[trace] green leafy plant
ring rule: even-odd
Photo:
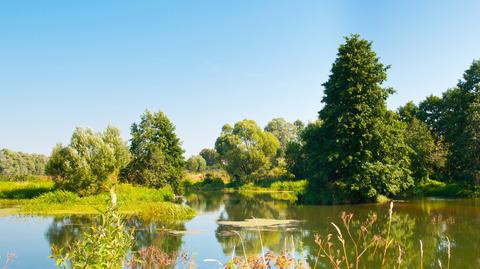
[[[54,249],[52,258],[56,259],[56,263],[59,268],[70,268],[74,269],[81,268],[106,268],[110,269],[117,268],[122,268],[129,250],[133,244],[134,240],[133,233],[133,229],[128,231],[117,210],[116,205],[116,195],[112,190],[112,205],[106,211],[101,214],[99,223],[94,225],[82,235],[82,238],[71,245],[64,251],[61,249]]]

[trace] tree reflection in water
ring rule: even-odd
[[[135,228],[135,243],[132,249],[134,251],[153,246],[161,250],[166,253],[175,253],[179,252],[182,244],[182,235],[168,233],[169,230],[185,230],[184,224],[163,224],[159,222],[143,220],[137,217],[132,217],[125,220],[126,227]],[[97,220],[95,216],[69,216],[67,217],[55,217],[45,235],[51,246],[53,251],[64,249],[70,244],[81,237],[84,232]]]
[[[480,238],[479,234],[480,212],[475,200],[453,202],[421,201],[395,204],[390,237],[398,243],[394,249],[389,250],[390,260],[396,262],[398,257],[398,244],[403,251],[402,264],[408,267],[419,267],[420,259],[420,239],[423,243],[424,253],[424,268],[438,267],[438,259],[446,265],[448,248],[447,235],[451,240],[451,251],[452,255],[451,268],[480,268]],[[296,227],[260,227],[264,247],[277,253],[290,248],[292,237],[298,256],[303,249],[306,253],[316,254],[319,250],[314,241],[314,235],[318,233],[323,235],[336,234],[331,222],[341,224],[340,216],[342,212],[353,212],[357,221],[352,223],[352,231],[358,232],[360,228],[360,221],[364,221],[369,215],[378,214],[378,219],[370,233],[386,237],[388,218],[388,205],[373,204],[355,205],[315,206],[298,206],[284,201],[272,200],[270,196],[260,195],[249,196],[234,194],[230,194],[224,200],[224,209],[219,215],[219,219],[223,221],[240,221],[254,217],[272,219],[292,219],[305,221]],[[234,246],[238,255],[243,255],[241,242],[237,234],[231,231],[238,231],[241,235],[248,255],[261,254],[261,247],[259,234],[256,228],[219,225],[216,229],[216,239],[221,245],[225,256],[231,255]],[[375,268],[379,261],[379,256],[364,260],[365,266]],[[329,268],[325,263],[319,263],[318,268]],[[308,260],[313,261],[315,255],[310,255]]]
[[[387,223],[388,205],[373,204],[321,206],[297,205],[284,201],[274,200],[269,194],[255,195],[226,194],[218,193],[198,193],[187,195],[186,203],[201,214],[207,211],[212,218],[203,218],[202,228],[214,230],[214,237],[202,238],[201,246],[205,246],[210,250],[219,244],[222,249],[212,257],[210,251],[207,258],[221,258],[231,256],[234,246],[238,255],[243,255],[241,241],[235,231],[240,233],[245,244],[247,255],[261,254],[261,245],[257,228],[216,225],[215,219],[226,221],[239,221],[252,218],[279,219],[303,220],[295,226],[260,227],[264,247],[277,253],[293,247],[292,238],[298,256],[303,248],[310,262],[314,262],[318,247],[314,241],[314,235],[318,233],[324,236],[335,231],[331,223],[341,224],[340,216],[343,211],[353,213],[356,221],[352,223],[352,231],[357,231],[358,225],[370,215],[376,213],[378,217],[376,224],[369,232],[384,237]],[[424,268],[438,268],[438,260],[446,264],[448,242],[446,236],[451,239],[451,268],[480,268],[480,207],[478,200],[433,201],[429,200],[415,201],[395,204],[392,222],[391,235],[401,246],[404,252],[402,265],[408,268],[419,268],[420,256],[420,239],[423,243],[424,255]],[[173,253],[189,247],[190,241],[195,239],[194,234],[188,236],[168,233],[167,229],[184,230],[185,224],[168,225],[158,222],[131,218],[127,220],[128,227],[136,227],[134,251],[149,246],[155,246],[166,252]],[[91,225],[94,218],[87,216],[55,217],[45,235],[51,245],[63,247],[75,240]],[[379,262],[378,258],[362,259],[366,268],[374,268]],[[324,261],[318,264],[317,268],[329,268]],[[397,255],[398,250],[391,248],[391,255]],[[203,249],[192,249],[194,253]],[[183,239],[186,245],[182,246]]]

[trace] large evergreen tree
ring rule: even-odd
[[[333,197],[333,199],[345,199],[351,201],[363,201],[375,198],[379,195],[391,196],[396,194],[412,185],[412,180],[409,169],[410,161],[408,157],[410,149],[404,141],[404,132],[405,124],[400,121],[398,115],[387,109],[386,104],[387,97],[394,91],[390,88],[385,88],[380,85],[387,79],[386,71],[389,67],[383,65],[372,48],[372,44],[356,35],[351,35],[339,49],[336,60],[333,65],[328,81],[323,84],[325,88],[323,100],[324,106],[319,113],[319,118],[322,123],[318,130],[310,132],[306,142],[306,148],[310,172],[310,177],[313,181],[312,187],[325,193],[341,193],[343,197]]]
[[[130,152],[132,156],[132,160],[126,170],[127,177],[128,181],[139,184],[155,187],[161,187],[169,185],[176,191],[179,191],[179,183],[185,163],[183,155],[184,151],[181,146],[180,140],[175,133],[175,127],[163,112],[152,113],[148,110],[142,115],[140,123],[134,123],[131,128],[131,141]]]

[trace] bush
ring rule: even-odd
[[[306,180],[299,180],[297,181],[280,181],[272,183],[271,188],[272,190],[281,191],[289,191],[297,193],[303,193],[307,187],[308,185],[308,181]]]
[[[122,268],[129,250],[134,242],[133,230],[128,231],[125,226],[124,222],[120,217],[114,205],[101,215],[99,224],[91,227],[88,231],[83,233],[82,238],[68,247],[65,255],[61,255],[62,250],[53,249],[54,255],[51,257],[56,259],[56,264],[61,268],[70,268],[74,269],[79,268]]]
[[[441,197],[452,198],[457,197],[468,196],[468,193],[465,192],[465,188],[461,185],[456,183],[447,184],[447,183],[429,179],[424,183],[420,184],[413,189],[413,195],[417,196],[436,197]]]
[[[88,195],[97,193],[108,188],[116,182],[119,171],[127,165],[129,158],[128,149],[126,143],[122,140],[118,129],[109,126],[103,133],[95,133],[90,129],[85,129],[77,128],[74,132],[71,139],[70,145],[63,147],[59,144],[54,148],[51,156],[47,164],[47,173],[53,176],[57,186],[62,189],[75,192],[81,195]]]
[[[77,201],[81,198],[78,195],[72,192],[61,190],[55,190],[57,191],[49,192],[45,193],[36,198],[37,199],[43,203],[49,204],[62,203],[72,203]]]
[[[135,187],[130,184],[121,184],[116,188],[118,196],[118,200],[119,204],[129,203],[134,201],[137,202],[162,202],[167,201],[174,202],[174,193],[170,185],[160,189],[154,189],[145,187],[135,186]]]

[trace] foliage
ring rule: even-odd
[[[100,223],[92,226],[88,231],[83,234],[81,239],[69,246],[66,255],[56,257],[56,264],[61,268],[70,268],[74,269],[81,268],[122,268],[128,252],[133,243],[133,230],[127,231],[124,223],[119,214],[114,204],[107,211],[100,215]],[[61,251],[53,251],[57,253]]]
[[[11,150],[5,149],[0,149],[0,175],[6,177],[11,177],[18,178],[31,175],[45,175],[45,167],[48,159],[46,156],[39,154],[29,154],[21,152],[16,152]]]
[[[205,160],[202,156],[198,155],[193,155],[195,156],[191,156],[187,161],[186,167],[189,171],[196,172],[200,172],[204,171],[207,167],[207,164]]]
[[[321,121],[317,120],[316,122],[310,123],[305,127],[302,122],[301,129],[299,128],[298,138],[294,141],[290,141],[287,145],[285,154],[286,166],[289,172],[293,174],[297,178],[305,178],[308,176],[307,165],[307,158],[306,154],[305,145],[307,141],[311,141],[310,138],[314,139],[313,138],[312,133],[318,130],[321,125]]]
[[[235,181],[240,182],[250,182],[256,180],[267,172],[270,167],[280,145],[279,141],[273,134],[264,131],[252,120],[243,120],[236,123],[233,128],[229,125],[225,125],[222,129],[221,135],[216,139],[215,148],[219,154],[222,164]]]
[[[218,164],[219,157],[218,154],[215,149],[211,149],[205,148],[206,149],[202,149],[199,154],[206,162],[207,166],[213,166]]]
[[[56,184],[59,188],[79,193],[81,195],[93,194],[108,188],[117,181],[117,177],[120,170],[127,165],[129,158],[128,149],[126,143],[121,139],[119,129],[109,126],[103,133],[95,133],[90,129],[76,128],[71,138],[70,144],[65,147],[59,144],[54,148],[46,168],[48,174],[53,176]]]
[[[47,192],[39,196],[36,200],[37,201],[41,203],[50,204],[72,204],[79,201],[80,197],[76,194],[72,192],[61,190],[56,190],[51,192]]]
[[[227,183],[229,182],[228,176],[220,172],[210,171],[202,175],[200,179],[194,180],[186,178],[183,182],[183,186],[186,191],[219,191],[223,190],[227,187]]]
[[[473,194],[468,192],[465,188],[460,185],[456,183],[447,183],[439,181],[429,179],[427,181],[417,184],[412,191],[411,196],[424,197],[432,197],[455,198],[462,197],[475,196]]]
[[[372,44],[356,35],[346,38],[345,44],[341,45],[327,82],[323,84],[325,88],[325,94],[322,101],[325,105],[319,113],[319,117],[322,122],[321,126],[305,135],[307,139],[305,146],[312,186],[315,191],[327,191],[333,195],[338,192],[346,199],[353,201],[362,201],[373,199],[379,195],[393,196],[411,186],[413,182],[409,171],[410,161],[408,157],[410,149],[404,141],[404,125],[396,114],[388,110],[385,103],[386,99],[394,91],[389,88],[382,88],[381,84],[387,79],[386,73],[387,67],[380,63],[378,57],[371,48]]]
[[[287,121],[283,118],[274,118],[267,124],[264,130],[273,134],[279,140],[280,144],[278,156],[282,157],[285,155],[285,151],[288,143],[297,140],[299,132],[301,131],[301,122],[296,125]]]
[[[275,191],[289,191],[294,192],[299,194],[304,192],[308,185],[308,181],[306,180],[297,180],[295,181],[278,181],[271,184],[270,189],[274,190]]]
[[[418,117],[426,123],[436,136],[442,139],[445,143],[448,150],[447,161],[447,171],[451,179],[471,186],[480,184],[480,165],[479,144],[480,130],[479,126],[480,120],[480,59],[473,62],[469,69],[464,72],[463,79],[459,81],[456,87],[448,90],[442,94],[442,97],[430,96],[420,103],[419,108]]]
[[[179,192],[179,183],[182,176],[185,161],[183,155],[184,151],[181,147],[181,143],[175,132],[175,127],[163,112],[152,113],[147,110],[141,117],[140,123],[134,123],[131,128],[131,141],[130,152],[133,158],[125,171],[126,178],[129,182],[159,188],[169,185],[177,192]]]
[[[442,147],[437,145],[434,138],[431,133],[426,124],[414,117],[407,125],[405,136],[405,141],[412,150],[410,157],[411,161],[411,168],[414,178],[418,181],[424,181],[432,176],[436,170],[437,172],[444,167],[445,161],[445,153]]]

